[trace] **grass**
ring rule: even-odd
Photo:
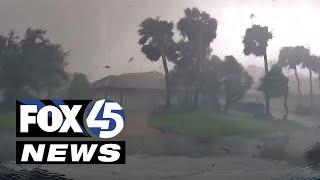
[[[0,130],[11,130],[15,128],[16,127],[15,112],[1,112],[0,117]]]
[[[166,113],[161,113],[153,114],[149,120],[149,124],[153,127],[160,129],[166,129],[172,132],[184,135],[203,136],[209,136],[218,137],[238,135],[239,136],[254,136],[260,134],[270,133],[275,132],[287,132],[289,133],[305,129],[307,128],[293,122],[283,121],[268,121],[258,120],[254,119],[248,115],[234,116],[226,115],[219,113],[210,111],[210,108],[201,108],[201,110],[193,111],[189,109],[183,108],[173,108],[170,112]]]

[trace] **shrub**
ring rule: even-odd
[[[311,149],[306,152],[305,157],[306,160],[308,164],[309,165],[313,167],[317,166],[320,162],[320,144],[318,141]]]

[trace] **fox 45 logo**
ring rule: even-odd
[[[86,100],[17,100],[16,105],[16,133],[17,137],[46,137],[45,141],[16,141],[16,160],[18,164],[68,164],[91,163],[97,164],[104,163],[108,163],[121,164],[125,163],[125,141],[78,141],[80,137],[91,137],[103,140],[115,137],[123,130],[125,118],[124,112],[121,106],[117,102],[105,99],[96,101]],[[79,137],[74,141],[56,141],[57,138],[62,138],[64,137]],[[56,137],[53,141],[49,141],[51,137]]]

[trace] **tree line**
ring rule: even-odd
[[[166,87],[166,107],[170,109],[171,101],[172,89],[179,89],[185,91],[185,102],[192,104],[195,109],[199,104],[199,95],[207,97],[220,108],[218,94],[224,94],[225,100],[224,111],[227,112],[231,105],[240,100],[251,86],[253,80],[236,58],[231,55],[225,57],[223,61],[218,57],[212,53],[211,44],[217,36],[217,20],[207,13],[196,8],[188,8],[184,10],[184,16],[175,24],[172,22],[162,20],[158,17],[145,19],[140,25],[138,32],[140,38],[138,43],[141,47],[141,51],[145,54],[148,59],[152,61],[162,60],[165,75]],[[298,95],[301,99],[301,95],[298,72],[298,65],[308,69],[310,78],[310,95],[311,105],[313,105],[312,76],[312,72],[318,73],[320,83],[320,60],[317,56],[310,54],[310,50],[302,46],[290,47],[283,47],[280,51],[278,61],[269,71],[267,51],[268,43],[273,37],[272,33],[267,26],[255,25],[251,27],[247,28],[242,42],[244,47],[242,52],[246,55],[253,55],[257,57],[263,57],[265,74],[261,81],[258,89],[264,93],[265,99],[265,114],[270,117],[270,99],[274,97],[283,97],[286,112],[283,118],[286,119],[288,112],[287,100],[289,95],[288,78],[282,73],[282,68],[286,68],[293,69],[298,83]],[[168,68],[168,61],[174,63],[174,68],[170,72]],[[174,30],[175,26],[178,32]]]
[[[55,98],[59,97],[78,98],[88,98],[89,96],[90,83],[85,75],[80,73],[70,74],[65,71],[65,67],[67,66],[67,61],[66,59],[69,53],[62,48],[60,44],[51,42],[47,36],[45,30],[34,28],[27,28],[23,37],[19,37],[13,30],[6,35],[0,35],[0,100],[1,109],[10,109],[15,103],[15,99],[26,98]]]
[[[176,26],[180,36],[179,41],[175,41],[174,38],[177,32],[174,32],[174,23],[162,20],[159,18],[147,18],[141,23],[138,32],[140,38],[138,43],[141,47],[141,50],[149,60],[154,61],[161,60],[164,68],[166,87],[166,107],[170,109],[171,103],[172,88],[185,91],[185,103],[190,104],[197,108],[199,104],[199,96],[205,96],[220,109],[220,105],[217,94],[224,93],[225,97],[225,102],[224,111],[227,112],[230,106],[242,98],[253,82],[252,78],[234,56],[226,56],[223,61],[217,56],[213,54],[210,45],[216,37],[217,25],[217,20],[205,12],[203,12],[196,8],[189,8],[184,11],[184,17],[180,19]],[[174,69],[169,72],[168,65],[168,61],[174,63]],[[223,87],[224,91],[220,91]]]

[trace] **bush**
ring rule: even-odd
[[[73,99],[90,99],[92,96],[92,89],[89,81],[86,75],[82,73],[75,73],[68,89],[67,90],[66,94],[66,98]]]
[[[319,142],[315,144],[311,149],[306,152],[305,157],[306,160],[308,164],[309,165],[313,167],[317,166],[320,162],[320,144]]]

